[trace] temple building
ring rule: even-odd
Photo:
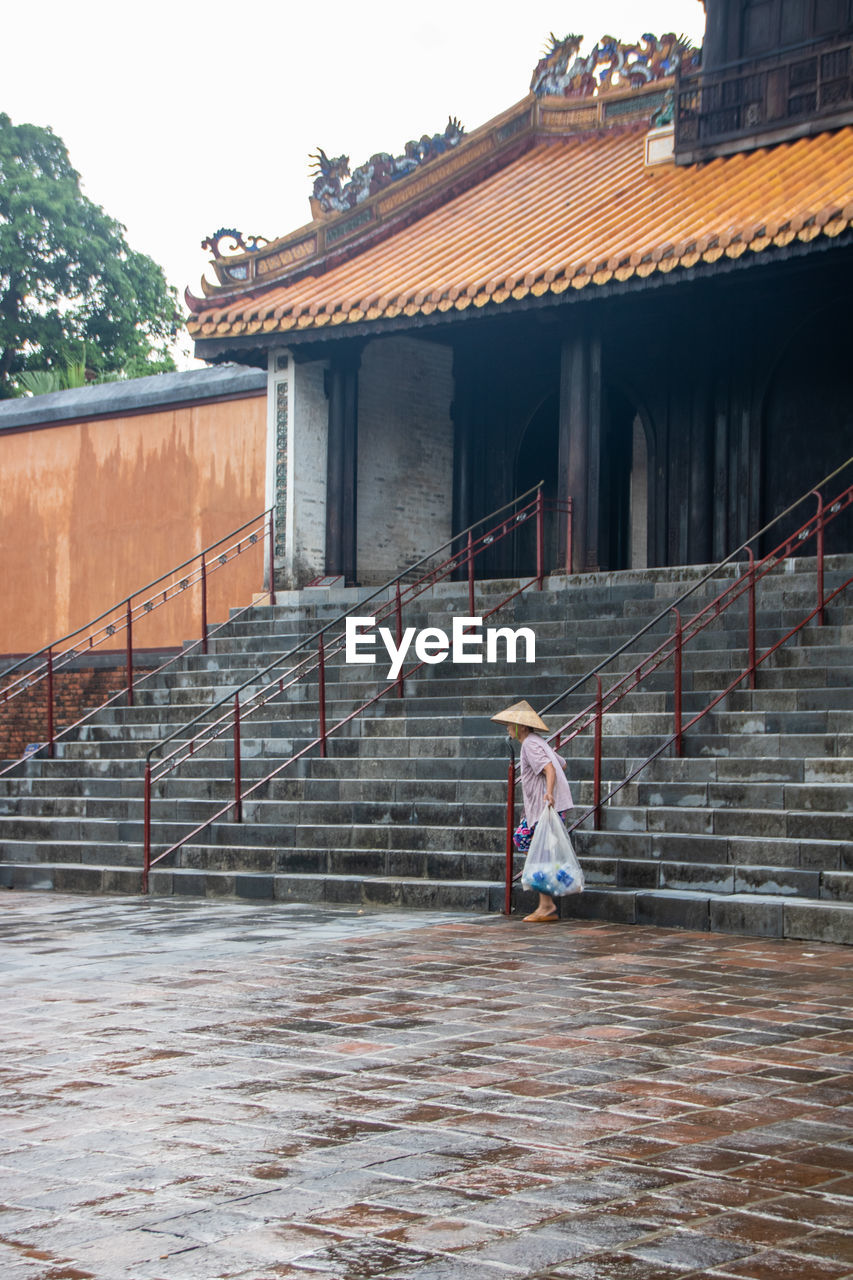
[[[216,280],[188,300],[197,355],[210,363],[233,361],[267,370],[267,502],[278,506],[276,561],[279,585],[301,585],[325,574],[363,583],[381,581],[541,479],[548,497],[573,501],[572,533],[556,516],[547,531],[549,564],[584,571],[711,562],[728,554],[853,452],[851,297],[853,293],[853,19],[851,0],[708,0],[705,47],[695,50],[671,34],[627,44],[607,35],[583,55],[580,35],[554,40],[534,70],[528,96],[471,133],[452,117],[444,130],[350,169],[348,158],[316,154],[311,222],[271,242],[222,229],[208,240]],[[489,568],[495,575],[528,572],[524,547],[510,555],[500,545]],[[829,549],[853,549],[853,525],[837,520]]]

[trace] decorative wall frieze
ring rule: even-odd
[[[275,556],[277,561],[284,558],[286,547],[285,514],[287,510],[288,431],[289,397],[289,379],[283,378],[274,381],[275,395],[274,405],[275,421],[275,504],[279,513],[275,526]]]
[[[317,239],[314,235],[304,240],[284,246],[272,253],[258,258],[256,265],[256,274],[260,277],[274,272],[312,257],[317,252]]]

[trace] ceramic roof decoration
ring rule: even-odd
[[[331,181],[345,207],[334,214],[316,207],[314,221],[269,244],[254,239],[241,253],[213,258],[217,284],[202,280],[204,298],[187,295],[189,332],[196,340],[262,337],[417,318],[419,322],[472,308],[472,314],[613,284],[636,286],[649,277],[743,259],[842,234],[853,220],[853,129],[849,126],[693,165],[669,163],[647,163],[649,128],[666,120],[671,111],[675,64],[685,55],[685,41],[646,35],[633,47],[605,38],[578,64],[579,36],[556,43],[534,71],[534,89],[521,102],[470,134],[461,134],[445,150],[392,180],[353,189],[321,170],[317,180]]]
[[[459,143],[464,134],[464,128],[456,117],[450,117],[443,132],[407,142],[402,155],[395,157],[387,153],[377,153],[350,174],[349,157],[343,155],[331,160],[321,148],[312,157],[314,182],[311,205],[315,217],[352,208],[391,183],[407,176],[420,166],[434,159]]]
[[[685,37],[667,33],[659,40],[651,33],[645,33],[635,45],[625,44],[606,34],[585,57],[580,57],[579,51],[583,36],[569,35],[560,40],[551,32],[548,47],[534,71],[530,87],[537,96],[587,97],[625,87],[636,88],[657,80],[672,77],[680,65],[693,65],[699,56]]]

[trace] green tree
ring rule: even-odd
[[[179,325],[176,291],[167,284],[162,269],[149,257],[128,247],[123,226],[84,196],[64,144],[50,129],[27,124],[15,126],[7,114],[0,113],[0,399],[20,393],[15,380],[26,370],[57,370],[84,359],[94,376],[127,369],[137,375],[175,369],[169,348]]]

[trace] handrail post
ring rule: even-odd
[[[126,613],[126,630],[127,638],[126,659],[127,681],[127,702],[130,707],[134,706],[133,676],[133,649],[132,626],[132,610],[131,601],[128,599]]]
[[[824,545],[825,519],[824,506],[822,494],[816,489],[813,494],[817,499],[818,506],[817,511],[817,586],[818,604],[817,621],[819,626],[825,626],[824,589]]]
[[[54,683],[52,646],[47,649],[47,722],[48,754],[50,758],[54,758]]]
[[[144,817],[142,893],[147,894],[149,890],[149,876],[151,861],[151,789],[152,785],[150,760],[146,762],[144,785]]]
[[[327,752],[326,707],[325,674],[325,662],[324,641],[322,633],[318,640],[318,700],[319,722],[320,752],[322,758],[326,758]]]
[[[469,529],[467,544],[468,582],[469,610],[469,616],[474,616],[475,603],[474,574],[473,534]]]
[[[537,491],[536,504],[536,568],[537,588],[540,592],[543,588],[544,572],[544,505],[543,490],[541,485]]]
[[[749,688],[754,691],[756,687],[756,591],[755,566],[755,558],[751,546],[747,551],[749,568],[748,613],[748,647],[749,669]]]
[[[594,733],[594,830],[600,829],[601,817],[601,782],[603,705],[601,676],[596,675],[597,688]]]
[[[234,725],[233,736],[235,797],[234,808],[234,822],[242,823],[241,747],[240,738],[240,711],[239,694],[235,694],[234,701]]]
[[[208,654],[208,626],[206,561],[204,552],[202,552],[201,559],[200,573],[201,591],[201,616],[202,638],[202,653]]]
[[[511,914],[512,883],[513,877],[514,853],[513,837],[514,824],[515,764],[511,749],[507,777],[506,824],[506,844],[504,913],[508,918]]]
[[[683,753],[682,740],[682,670],[683,636],[681,615],[679,609],[675,608],[671,611],[675,614],[674,651],[674,748],[676,757],[681,757]]]
[[[276,604],[275,581],[275,508],[271,508],[269,515],[268,530],[269,552],[269,589],[270,605],[274,608]]]
[[[403,630],[402,625],[402,605],[400,584],[398,580],[395,585],[395,614],[396,642],[399,653],[401,647]],[[400,670],[397,681],[397,694],[399,698],[404,698],[404,682],[401,663]]]
[[[573,499],[570,495],[567,500],[566,544],[566,561],[565,566],[566,576],[571,575],[572,571],[572,555],[573,549],[572,545],[573,533]]]

